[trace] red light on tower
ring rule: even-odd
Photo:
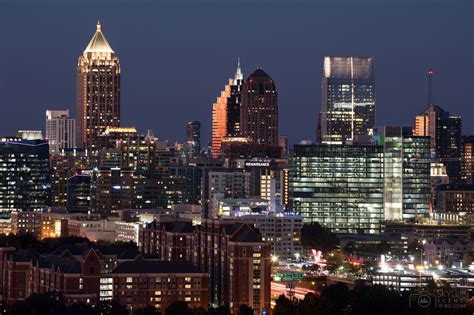
[[[430,76],[431,78],[433,74],[433,70],[430,68],[428,71],[429,78]]]

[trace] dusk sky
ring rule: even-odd
[[[235,71],[237,60],[240,56],[245,78],[259,65],[275,80],[279,96],[280,134],[288,134],[290,143],[315,138],[316,118],[320,108],[322,58],[326,55],[375,56],[377,125],[411,125],[413,116],[423,111],[427,104],[427,69],[432,67],[434,72],[434,102],[453,114],[463,116],[463,134],[474,134],[474,12],[472,0],[439,1],[433,0],[380,0],[346,1],[330,0],[294,1],[226,1],[97,0],[93,1],[0,0],[0,135],[14,135],[18,129],[44,129],[45,110],[69,108],[75,114],[75,79],[77,60],[95,32],[97,18],[101,21],[103,32],[119,57],[122,68],[122,126],[136,126],[141,133],[150,128],[159,138],[184,141],[185,123],[190,120],[199,120],[203,123],[202,138],[209,142],[212,104]]]

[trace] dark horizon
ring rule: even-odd
[[[249,1],[231,2],[204,1],[199,3],[187,1],[138,1],[139,7],[128,1],[77,1],[70,3],[48,0],[39,1],[24,0],[13,3],[0,2],[0,35],[4,42],[0,64],[0,101],[3,113],[0,117],[0,135],[14,135],[19,128],[44,130],[45,109],[69,109],[75,114],[75,75],[77,59],[94,33],[97,19],[101,21],[103,32],[119,57],[122,68],[122,97],[121,108],[122,126],[135,126],[142,133],[151,128],[156,136],[173,141],[184,141],[186,121],[201,120],[203,145],[209,142],[212,105],[229,78],[233,77],[239,56],[245,78],[260,65],[275,80],[279,96],[280,134],[288,135],[290,144],[306,138],[314,141],[317,115],[320,109],[320,92],[323,55],[374,56],[377,98],[376,111],[376,125],[411,125],[413,117],[425,109],[428,102],[428,68],[434,68],[433,88],[434,102],[452,114],[463,117],[463,135],[474,134],[474,100],[471,90],[474,85],[473,32],[473,6],[471,1],[444,2],[423,0],[414,4],[408,1],[389,1],[383,4],[372,0],[361,1],[356,4],[348,1],[297,2],[265,1],[254,3]]]

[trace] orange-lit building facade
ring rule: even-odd
[[[76,97],[77,132],[76,133],[77,145],[91,150],[92,153],[96,152],[99,147],[99,136],[105,131],[108,126],[116,127],[120,127],[120,66],[118,58],[107,41],[101,30],[101,26],[98,21],[96,32],[87,47],[79,58],[77,68]]]
[[[213,104],[212,119],[212,147],[211,151],[212,155],[212,158],[219,158],[221,151],[221,145],[222,141],[227,135],[227,115],[228,109],[227,104],[231,94],[231,86],[233,81],[231,78],[228,85],[226,85],[220,96],[217,99],[216,103]]]

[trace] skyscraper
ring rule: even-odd
[[[461,181],[465,184],[474,184],[474,135],[469,136],[462,136],[462,144],[461,165]]]
[[[431,169],[431,165],[429,157],[429,138],[421,136],[413,136],[409,127],[391,127],[387,126],[374,128],[374,139],[383,147],[384,189],[384,209],[385,213],[384,218],[388,220],[412,219],[420,216],[424,216],[428,215],[430,202],[431,180],[430,175]]]
[[[367,233],[381,233],[381,222],[384,218],[384,186],[383,147],[371,144],[351,145],[331,145],[325,144],[303,145],[294,145],[294,154],[289,161],[289,209],[300,214],[304,222],[317,222],[335,232],[344,233],[354,233],[361,230]]]
[[[240,120],[241,98],[241,94],[243,82],[243,76],[240,65],[240,60],[239,58],[236,72],[231,84],[230,85],[230,95],[227,102],[227,137],[235,137],[240,135]]]
[[[221,153],[221,144],[223,139],[227,137],[237,137],[240,133],[240,122],[241,100],[241,93],[243,81],[243,77],[240,65],[240,59],[239,61],[234,79],[229,79],[229,83],[225,87],[221,94],[217,99],[216,103],[213,104],[212,121],[212,158],[218,158]]]
[[[324,65],[322,81],[322,88],[321,111],[319,115],[318,138],[320,138],[316,140],[328,143],[342,143],[348,140],[352,140],[356,135],[368,135],[371,128],[375,127],[375,88],[374,61],[372,57],[324,57]]]
[[[461,168],[461,141],[462,119],[458,116],[453,116],[448,112],[444,110],[438,105],[430,105],[426,110],[415,117],[413,128],[413,134],[416,136],[430,136],[430,144],[431,158],[446,165],[449,178],[451,184],[459,183]]]
[[[98,21],[96,32],[88,45],[78,60],[77,73],[76,113],[77,119],[77,145],[88,149],[94,154],[99,147],[98,141],[98,137],[105,131],[106,127],[120,127],[120,68],[119,59],[110,46],[102,32],[100,23]]]
[[[240,113],[240,132],[242,136],[247,137],[260,144],[265,144],[274,146],[278,146],[278,110],[276,86],[273,80],[262,68],[258,68],[246,79],[242,87],[242,101]]]
[[[50,193],[49,158],[49,151],[48,142],[44,140],[27,140],[16,138],[5,138],[0,140],[0,176],[0,216],[8,216],[11,211],[42,211],[49,205]]]
[[[193,149],[194,156],[195,156],[200,152],[201,142],[201,122],[199,121],[191,121],[186,124],[186,139],[187,143],[191,145]]]
[[[69,110],[46,110],[46,138],[49,142],[50,154],[54,155],[59,153],[60,149],[68,148],[72,148],[76,147],[75,135],[76,129],[75,119],[69,117]]]

